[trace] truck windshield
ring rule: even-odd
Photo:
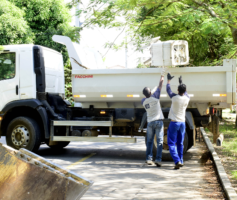
[[[0,80],[10,79],[15,77],[15,53],[1,53],[0,56]]]

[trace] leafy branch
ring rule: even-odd
[[[147,26],[154,25],[156,24],[165,22],[171,20],[169,19],[173,19],[179,16],[185,15],[189,13],[194,11],[195,10],[192,10],[188,11],[184,13],[178,14],[163,20],[155,22],[156,23],[147,24],[143,24],[143,26]]]
[[[110,44],[109,48],[106,52],[102,57],[104,58],[114,44],[117,39],[124,31],[126,27],[125,25],[121,32],[117,35],[113,42]]]

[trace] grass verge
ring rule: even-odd
[[[223,151],[225,152],[227,156],[231,156],[236,158],[237,154],[237,130],[235,128],[235,124],[231,121],[224,121],[223,123],[222,121],[219,127],[220,133],[222,133],[224,136],[224,140],[222,150]]]
[[[237,130],[235,127],[235,117],[229,117],[220,121],[219,129],[220,130],[218,131],[224,135],[224,141],[222,147],[219,147],[215,145],[217,144],[213,144],[215,150],[220,158],[222,163],[229,178],[232,184],[232,186],[235,190],[237,193]],[[212,141],[213,134],[207,129],[205,129],[205,130],[211,141]],[[231,114],[234,115],[236,114]]]

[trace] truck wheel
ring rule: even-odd
[[[173,160],[170,154],[168,147],[167,136],[167,131],[164,135],[163,147],[162,154],[162,160],[165,161],[173,161]],[[188,135],[186,131],[184,141],[184,147],[183,154],[185,154],[187,152],[188,148]],[[157,145],[156,136],[154,137],[153,148],[153,156],[155,159],[157,149]],[[147,143],[146,140],[147,142],[147,137],[145,137],[145,143]]]
[[[47,140],[46,142],[47,146],[48,146],[53,149],[61,149],[69,145],[70,142],[54,142],[54,144],[53,145],[49,145],[49,141]]]
[[[6,139],[7,145],[12,147],[16,149],[24,148],[33,152],[35,152],[38,150],[41,143],[41,137],[40,130],[39,126],[36,121],[31,118],[27,117],[17,117],[11,121],[8,127],[7,132]]]

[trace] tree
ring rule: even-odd
[[[60,52],[63,54],[65,65],[65,75],[66,93],[68,98],[71,98],[71,68],[69,60],[65,46],[54,42],[52,39],[52,35],[62,35],[70,37],[73,41],[77,41],[79,38],[79,29],[75,27],[70,26],[71,17],[69,9],[63,0],[24,0],[26,1],[18,0],[0,0],[0,45],[19,44],[27,44],[32,43],[48,47]]]
[[[33,41],[34,36],[30,28],[27,23],[27,22],[24,18],[24,11],[23,11],[17,7],[12,3],[6,0],[0,0],[0,45],[17,44],[28,43],[32,43]]]
[[[83,27],[98,25],[104,27],[126,27],[131,39],[129,43],[136,45],[137,49],[150,38],[160,36],[162,40],[179,39],[188,40],[190,47],[190,56],[193,61],[193,65],[212,64],[216,63],[222,58],[228,55],[230,58],[237,49],[234,44],[237,44],[237,35],[235,34],[237,26],[237,3],[233,0],[227,2],[222,0],[211,1],[197,0],[155,0],[127,0],[107,1],[103,10],[97,9],[98,5],[103,4],[104,0],[91,1],[91,2],[87,8],[79,12],[80,15],[87,13],[90,13]],[[119,17],[125,17],[124,21],[119,20]]]
[[[147,38],[161,36],[161,40],[180,39],[188,40],[189,44],[190,57],[193,61],[193,65],[217,65],[222,64],[222,58],[237,58],[237,0],[149,0],[120,0],[114,1],[106,0],[91,0],[88,8],[83,9],[78,12],[79,15],[90,13],[82,28],[97,25],[101,27],[126,27],[129,29],[131,40],[138,48],[139,50],[140,45],[145,42]],[[117,17],[124,17],[125,21],[119,21]],[[105,5],[102,10],[98,9],[98,5]],[[236,117],[236,129],[237,127],[237,115]]]
[[[78,28],[70,26],[71,16],[69,10],[63,0],[40,0],[42,1],[34,0],[9,0],[13,3],[18,7],[25,12],[24,17],[35,36],[34,43],[40,45],[55,49],[60,52],[64,54],[64,62],[67,62],[67,53],[65,46],[54,42],[52,39],[52,35],[62,35],[70,37],[73,41],[77,41],[79,39],[79,35]]]
[[[192,2],[198,6],[198,7],[201,7],[201,9],[199,8],[198,9],[209,14],[210,16],[219,20],[223,23],[228,25],[231,30],[234,43],[235,44],[237,44],[237,2],[234,0],[227,0],[229,1],[222,0],[210,1],[210,3],[205,2],[207,1],[201,0],[193,0],[190,2]]]
[[[78,41],[79,37],[79,28],[70,26],[71,18],[72,18],[70,14],[69,9],[64,2],[64,0],[23,0],[25,1],[19,0],[9,0],[13,3],[18,7],[25,12],[24,18],[27,22],[34,35],[34,44],[45,46],[53,49],[62,53],[64,60],[65,67],[64,65],[65,73],[66,97],[71,100],[72,100],[71,96],[72,92],[71,83],[71,68],[67,51],[65,46],[55,42],[51,39],[53,35],[62,35],[70,37],[74,41]]]

